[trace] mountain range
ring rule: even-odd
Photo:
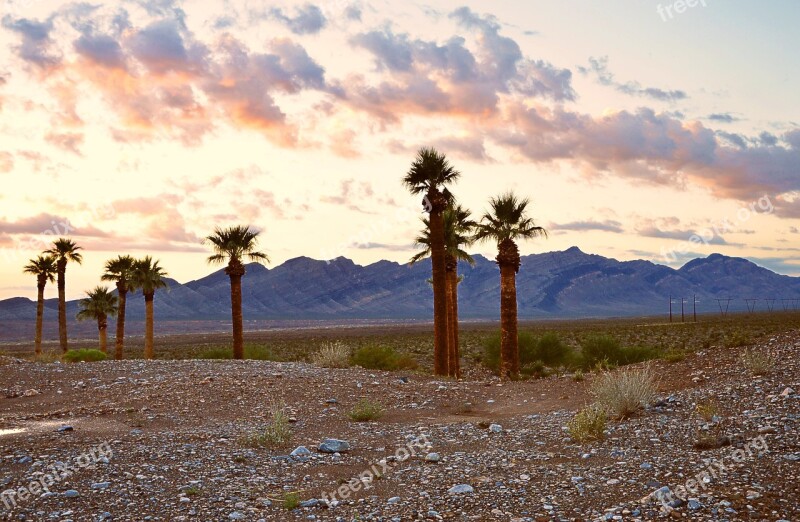
[[[584,253],[576,246],[568,250],[523,256],[517,280],[520,319],[627,316],[667,314],[670,295],[675,298],[674,311],[680,313],[680,298],[687,298],[687,311],[691,311],[695,295],[699,313],[719,312],[717,299],[731,298],[730,311],[746,310],[745,298],[758,299],[756,310],[767,310],[767,299],[776,299],[772,304],[776,310],[796,306],[800,300],[800,278],[780,275],[744,259],[715,254],[691,261],[678,269],[640,260],[622,262],[602,256]],[[299,256],[271,269],[258,264],[247,265],[247,273],[243,280],[243,308],[245,319],[297,320],[410,319],[430,319],[432,314],[432,289],[427,280],[430,276],[430,261],[411,266],[388,261],[362,266],[342,257],[327,262]],[[230,320],[230,280],[221,269],[203,278],[182,284],[169,279],[169,290],[156,293],[155,310],[157,321]],[[463,319],[496,319],[499,314],[499,269],[493,260],[476,254],[474,266],[460,264],[463,280],[459,288],[459,311]],[[25,298],[0,300],[0,321],[32,321],[35,317],[35,302]],[[134,322],[143,318],[144,310],[142,295],[129,295],[128,316]],[[55,321],[57,301],[46,300],[45,321]],[[77,310],[77,301],[68,302],[68,317],[73,318]],[[4,331],[0,324],[0,339]]]

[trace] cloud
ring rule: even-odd
[[[685,241],[690,241],[694,238],[702,238],[702,244],[719,245],[733,245],[727,242],[724,238],[715,232],[710,230],[699,231],[675,229],[671,230],[663,230],[654,226],[646,226],[635,230],[640,236],[674,240]],[[712,232],[713,236],[703,234],[708,231]],[[742,245],[736,244],[732,246],[740,246]]]
[[[738,117],[729,113],[713,113],[707,116],[708,120],[720,123],[732,123],[740,121]]]
[[[50,36],[53,26],[53,18],[41,22],[24,18],[15,19],[11,15],[7,15],[2,18],[2,26],[7,29],[21,36],[21,44],[15,48],[19,57],[23,60],[40,68],[48,69],[58,65],[61,60],[61,55],[52,49],[54,43]]]
[[[600,221],[588,220],[583,221],[577,221],[560,224],[555,222],[549,226],[553,230],[586,231],[604,231],[616,233],[623,233],[624,231],[622,225],[619,221],[611,220]]]
[[[370,84],[363,76],[354,75],[346,80],[347,90],[340,98],[352,107],[364,111],[383,120],[394,122],[407,115],[421,114],[427,116],[441,114],[457,116],[484,117],[497,114],[501,96],[531,97],[558,102],[574,100],[576,96],[571,84],[571,72],[541,60],[532,60],[525,58],[516,42],[500,34],[500,27],[491,16],[481,17],[467,8],[460,8],[449,16],[465,29],[475,47],[474,53],[469,47],[466,37],[454,36],[443,42],[413,39],[406,33],[396,33],[388,28],[356,34],[349,40],[353,46],[368,51],[373,57],[377,72],[383,73],[379,81]]]
[[[289,16],[281,8],[274,8],[270,10],[270,15],[283,23],[295,34],[301,35],[308,34],[315,34],[321,31],[325,26],[327,22],[326,18],[319,7],[311,4],[305,4],[294,9],[294,16]]]
[[[14,160],[13,155],[7,152],[0,152],[0,173],[8,173],[12,171],[14,167]]]
[[[103,35],[83,34],[74,43],[74,48],[78,54],[96,64],[104,67],[113,68],[125,69],[125,57],[121,45],[112,37],[108,35]]]
[[[659,88],[642,86],[639,82],[631,81],[623,83],[616,81],[614,75],[608,70],[608,57],[604,56],[599,58],[589,57],[589,67],[578,66],[578,71],[587,76],[592,75],[599,84],[611,87],[620,92],[627,95],[648,98],[659,101],[674,102],[687,99],[688,97],[687,93],[681,90],[667,90]]]
[[[354,4],[350,4],[345,8],[344,13],[345,18],[351,21],[358,21],[358,22],[362,21],[362,16],[363,12],[361,7]]]
[[[45,136],[45,140],[55,146],[79,156],[83,155],[80,148],[84,141],[84,135],[80,133],[60,133],[50,132]]]
[[[424,146],[431,146],[439,150],[446,151],[450,157],[464,158],[481,163],[490,163],[494,161],[489,155],[485,147],[485,139],[479,135],[469,135],[465,136],[449,136],[427,137],[423,140],[417,141],[392,139],[386,142],[386,146],[390,152],[397,154],[409,155],[414,156],[418,150]]]
[[[773,257],[768,258],[754,257],[747,256],[747,259],[758,265],[780,274],[795,276],[800,276],[800,258],[796,257],[781,257],[777,258]]]
[[[9,234],[56,235],[68,235],[80,237],[97,237],[101,238],[110,237],[107,233],[96,228],[90,225],[78,226],[74,225],[69,218],[47,213],[41,213],[37,215],[13,221],[0,221],[0,233]]]

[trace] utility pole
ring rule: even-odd
[[[696,324],[697,321],[697,316],[696,307],[697,301],[696,294],[694,294],[693,299],[693,319]]]
[[[686,302],[686,298],[681,298],[681,321],[682,323],[685,322],[684,307],[684,303]]]
[[[673,321],[673,316],[672,309],[673,299],[671,295],[669,297],[669,319],[671,324]]]

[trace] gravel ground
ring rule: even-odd
[[[284,520],[495,520],[528,521],[567,520],[800,520],[800,434],[800,332],[793,331],[768,339],[751,349],[772,354],[780,363],[769,374],[754,378],[741,364],[742,349],[711,348],[674,363],[651,363],[660,380],[659,400],[638,416],[609,423],[605,440],[577,445],[566,433],[565,424],[589,399],[592,375],[577,383],[570,375],[503,384],[476,370],[463,382],[437,380],[427,375],[316,368],[307,364],[252,361],[131,361],[72,364],[41,364],[0,357],[0,491],[7,490],[0,505],[0,520],[169,520],[173,521]],[[252,446],[247,435],[262,432],[276,406],[283,404],[291,419],[291,440],[279,447]],[[376,422],[351,422],[347,412],[364,397],[386,405],[386,415]],[[697,403],[716,402],[718,414],[707,423],[696,413]],[[691,493],[663,501],[653,497],[666,486],[679,493],[684,485]],[[718,441],[721,447],[703,450],[694,447],[699,439]],[[347,442],[323,444],[329,438]],[[286,509],[294,499],[300,507]]]

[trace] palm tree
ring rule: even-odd
[[[498,247],[497,263],[500,269],[501,285],[501,357],[500,376],[505,379],[519,375],[519,364],[516,282],[516,276],[520,266],[520,254],[515,240],[533,238],[539,236],[548,236],[545,229],[535,225],[534,221],[525,214],[530,201],[526,199],[519,200],[511,191],[490,200],[491,210],[483,215],[474,235],[475,241],[495,241]]]
[[[82,249],[73,240],[66,238],[59,238],[53,242],[52,246],[43,253],[53,256],[56,259],[57,269],[58,305],[59,341],[62,352],[66,353],[68,350],[68,341],[66,315],[65,282],[65,273],[68,262],[82,263],[82,255],[77,251]]]
[[[249,226],[235,226],[227,228],[215,228],[214,233],[205,238],[204,242],[210,244],[215,253],[208,258],[208,262],[212,264],[221,264],[227,261],[227,265],[224,271],[230,277],[233,339],[233,359],[244,359],[243,329],[242,298],[241,278],[246,274],[246,268],[242,262],[244,258],[258,262],[269,262],[267,255],[257,250],[259,231],[251,230]]]
[[[44,305],[44,292],[46,283],[55,281],[54,275],[57,271],[56,260],[51,256],[44,256],[40,255],[35,259],[30,259],[29,264],[24,267],[24,273],[35,275],[37,278],[37,288],[38,292],[37,301],[36,329],[35,338],[35,356],[41,355],[42,333]]]
[[[474,265],[474,260],[462,247],[471,244],[471,235],[475,222],[470,219],[471,212],[460,205],[451,204],[444,212],[443,219],[445,242],[446,276],[446,296],[448,307],[448,375],[460,379],[458,320],[458,291],[459,277],[457,271],[458,261],[467,261],[470,265]],[[423,219],[424,227],[420,235],[416,239],[417,245],[425,248],[414,256],[409,262],[412,265],[431,255],[429,220]]]
[[[402,182],[413,195],[424,194],[423,205],[429,215],[430,243],[432,266],[434,321],[434,374],[445,376],[448,372],[448,352],[445,245],[443,215],[450,198],[450,192],[443,186],[456,182],[460,174],[449,162],[444,154],[440,154],[434,148],[421,148]]]
[[[124,336],[127,294],[129,290],[129,281],[131,278],[135,262],[133,257],[126,255],[121,255],[116,258],[107,261],[105,265],[105,272],[101,278],[104,281],[114,281],[118,292],[119,299],[116,329],[115,348],[115,359],[120,361],[123,357],[124,347]]]
[[[154,318],[153,302],[156,290],[160,288],[167,288],[167,283],[162,279],[168,275],[159,264],[158,260],[154,260],[149,256],[135,261],[129,284],[129,290],[141,290],[145,301],[146,322],[145,329],[145,342],[144,355],[146,359],[153,359]]]
[[[116,316],[118,309],[118,298],[110,292],[108,287],[97,286],[94,290],[86,293],[87,297],[80,300],[78,304],[80,309],[76,317],[79,321],[86,320],[96,320],[98,325],[100,349],[103,353],[107,353],[107,320],[108,316]]]

